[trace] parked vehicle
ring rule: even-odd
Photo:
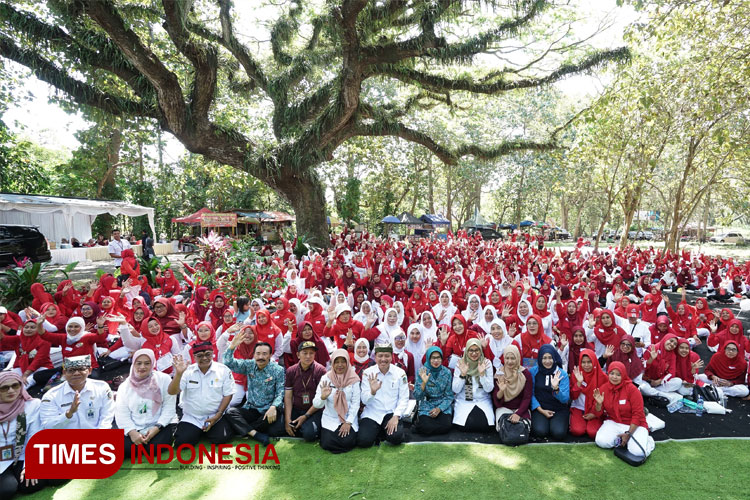
[[[468,229],[467,232],[468,235],[471,235],[478,231],[481,233],[483,239],[487,240],[492,239],[503,239],[503,235],[495,230],[490,228],[477,228],[473,227]]]
[[[0,226],[0,267],[4,267],[15,264],[14,258],[19,261],[27,257],[33,262],[43,262],[48,261],[52,258],[45,238],[36,226],[8,224],[4,224]]]
[[[711,237],[710,241],[718,243],[734,243],[732,244],[740,243],[744,243],[744,237],[740,233],[736,232],[727,232]]]

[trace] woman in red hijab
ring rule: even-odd
[[[279,297],[275,299],[276,311],[271,316],[273,322],[278,328],[284,332],[288,331],[291,327],[291,331],[296,331],[296,318],[294,314],[289,311],[289,301],[283,297]]]
[[[249,360],[254,358],[254,352],[257,341],[253,327],[250,325],[243,325],[236,334],[244,336],[243,340],[234,351],[233,357],[236,359],[245,359]],[[247,375],[231,372],[235,382],[235,392],[230,403],[231,407],[240,405],[247,391]]]
[[[178,314],[171,299],[164,297],[160,297],[154,301],[153,311],[154,313],[152,318],[159,322],[163,331],[168,335],[175,335],[180,333],[182,327],[177,323]]]
[[[191,310],[196,321],[200,322],[206,320],[206,315],[208,314],[209,308],[205,304],[207,300],[208,290],[205,286],[199,286],[195,291],[193,298],[189,307]]]
[[[68,317],[72,316],[74,312],[80,305],[81,294],[74,288],[71,280],[67,279],[60,282],[54,295],[54,300],[61,309],[64,315]]]
[[[39,333],[44,331],[41,324],[34,320],[28,320],[24,323],[19,335],[4,335],[0,330],[0,351],[15,351],[16,355],[13,369],[22,377],[22,381],[26,389],[38,383],[44,385],[54,372],[54,368],[50,359],[50,343],[41,339]],[[44,376],[46,371],[50,371],[49,375]]]
[[[604,422],[597,433],[595,439],[597,446],[608,449],[617,446],[626,447],[631,454],[641,457],[650,455],[655,447],[653,439],[649,434],[645,415],[642,395],[628,377],[626,367],[621,362],[613,362],[609,369],[608,380],[600,389],[595,389],[592,394],[595,401],[594,412],[597,416],[604,418]]]
[[[744,327],[741,321],[737,319],[731,319],[726,323],[726,328],[710,335],[708,339],[708,346],[713,350],[717,350],[719,346],[730,340],[736,343],[741,356],[745,358],[745,353],[750,352],[750,340],[744,334]],[[712,331],[716,330],[716,324],[711,324]]]
[[[441,333],[440,337],[436,343],[446,354],[442,363],[452,369],[453,369],[463,356],[466,345],[469,339],[475,338],[481,340],[483,335],[474,330],[469,329],[467,322],[463,315],[459,313],[454,315],[451,320],[451,327],[450,332],[444,346],[442,344],[442,332],[447,331],[447,325],[442,325],[440,329]]]
[[[179,294],[181,290],[181,286],[171,269],[166,269],[162,275],[161,269],[157,269],[157,274],[156,279],[157,283],[160,287],[161,295],[168,297]],[[203,317],[197,319],[203,321]]]
[[[273,349],[272,358],[276,362],[283,354],[282,350],[283,342],[283,333],[273,322],[270,313],[265,309],[261,309],[256,315],[256,324],[254,327],[255,337],[258,342],[266,342],[271,345]]]
[[[574,368],[577,367],[580,361],[580,353],[585,349],[595,350],[593,345],[587,341],[584,328],[580,326],[573,327],[572,342],[568,342],[567,338],[563,334],[559,339],[559,351],[566,371],[571,375]]]
[[[200,343],[209,342],[212,344],[214,361],[220,361],[218,358],[218,352],[216,336],[216,331],[210,321],[205,321],[198,323],[195,327],[195,338],[190,343],[186,344],[183,350],[183,359],[190,359],[193,364],[195,360],[192,349],[195,345]]]
[[[54,299],[52,295],[47,292],[44,287],[41,283],[33,283],[30,287],[30,292],[33,298],[31,306],[34,309],[40,312],[43,305],[47,303],[54,303]]]
[[[123,250],[121,254],[122,258],[122,262],[120,270],[122,278],[126,277],[136,280],[140,274],[140,266],[135,256],[134,251],[130,248]]]
[[[172,364],[173,356],[181,353],[180,347],[172,339],[163,329],[159,320],[154,315],[143,322],[139,331],[127,323],[126,319],[122,316],[121,325],[119,329],[124,345],[132,351],[136,351],[142,348],[151,350],[154,354],[156,361],[155,369],[164,373],[170,374],[172,371]]]
[[[54,332],[63,332],[65,328],[68,318],[63,315],[59,307],[53,303],[47,303],[42,305],[41,309],[39,311],[44,318],[45,322],[55,326]]]
[[[552,344],[552,339],[543,333],[542,327],[543,321],[537,314],[533,314],[526,320],[526,331],[521,334],[520,341],[522,348],[522,355],[524,366],[534,366],[538,356],[539,350],[543,344]]]
[[[638,355],[636,348],[636,340],[630,335],[626,335],[621,338],[619,346],[609,358],[607,367],[614,362],[620,362],[625,366],[628,376],[633,383],[640,386],[642,379],[642,375],[644,371],[643,361]]]
[[[695,306],[691,307],[696,320],[697,333],[699,337],[704,338],[710,334],[710,324],[715,317],[713,311],[709,308],[707,300],[703,297],[698,297],[695,302]]]
[[[605,374],[600,367],[594,351],[590,349],[581,349],[578,364],[572,371],[570,391],[571,404],[569,433],[575,436],[588,435],[591,439],[595,439],[597,432],[602,425],[602,421],[595,411],[595,401],[593,397],[593,391],[602,387],[608,380]]]
[[[613,312],[609,310],[603,310],[595,320],[593,331],[595,337],[594,344],[596,353],[601,357],[606,350],[607,346],[618,346],[621,338],[625,335],[625,331],[615,323],[615,316]]]
[[[683,395],[691,395],[693,392],[693,387],[696,383],[696,375],[703,366],[703,362],[698,354],[692,351],[689,341],[683,338],[678,338],[678,345],[676,349],[677,353],[675,357],[676,371],[676,376],[682,380],[683,384],[678,392]]]
[[[405,313],[408,318],[418,318],[420,314],[431,308],[421,287],[415,286],[410,297],[405,305]]]
[[[220,290],[215,290],[210,293],[209,300],[211,303],[211,308],[209,314],[209,319],[216,330],[223,323],[223,313],[229,306],[225,294]],[[204,318],[198,318],[201,322]]]
[[[699,380],[714,385],[720,393],[728,396],[746,398],[750,392],[746,380],[748,365],[747,361],[739,353],[740,348],[736,342],[731,340],[726,340],[720,349],[714,354],[705,370],[705,373],[697,376]]]
[[[670,332],[657,344],[652,344],[649,350],[644,352],[647,364],[640,389],[644,396],[666,397],[670,402],[683,398],[678,392],[682,386],[682,381],[676,374],[678,337]]]

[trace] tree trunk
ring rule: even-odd
[[[519,188],[517,192],[516,204],[514,218],[514,222],[520,230],[520,225],[522,216],[523,194],[525,175],[526,169],[526,165],[524,162],[522,166],[521,176],[519,184]]]
[[[427,159],[428,185],[428,198],[429,210],[430,214],[435,214],[434,197],[434,186],[432,160],[432,155],[429,155]]]
[[[569,227],[568,222],[569,214],[569,207],[567,203],[566,197],[564,194],[560,196],[560,205],[561,223],[561,227],[567,231]]]
[[[117,166],[120,162],[120,151],[122,143],[122,130],[118,128],[113,128],[110,133],[110,141],[107,148],[107,168],[103,177],[99,182],[97,188],[97,198],[102,199],[113,199],[116,191],[116,178]],[[114,227],[114,217],[107,213],[96,216],[99,222],[98,226],[99,230],[106,238],[110,237],[111,232]]]
[[[325,248],[331,247],[326,216],[326,202],[323,184],[318,178],[307,175],[303,176],[294,174],[281,176],[276,186],[278,191],[287,198],[295,211],[297,235],[313,246]]]
[[[576,241],[581,235],[581,222],[583,213],[583,209],[581,208],[580,207],[577,214],[575,230],[574,231],[573,237]]]
[[[624,215],[625,217],[623,233],[621,237],[620,244],[621,249],[626,247],[628,240],[628,236],[629,228],[632,223],[635,214],[635,210],[631,209],[626,210]]]
[[[448,229],[452,232],[452,221],[453,223],[452,214],[452,182],[450,169],[450,165],[445,165],[446,183],[446,217],[450,224]]]

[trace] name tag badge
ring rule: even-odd
[[[189,379],[188,383],[195,384],[196,384],[196,385],[200,383],[198,381],[190,380]]]
[[[309,394],[305,393],[306,394],[302,394],[302,403],[305,405],[310,404],[310,399]]]
[[[93,408],[89,408],[88,412],[87,413],[87,418],[92,419],[94,418],[95,414]]]
[[[0,447],[0,461],[5,461],[14,459],[13,458],[13,445],[8,445],[6,446]]]
[[[619,404],[623,405],[626,404],[627,400],[619,400]]]
[[[73,349],[72,347],[68,346],[64,349],[67,351],[72,351]]]

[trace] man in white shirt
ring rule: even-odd
[[[114,258],[114,262],[115,268],[120,268],[122,261],[122,252],[126,249],[130,249],[131,247],[130,243],[126,240],[120,238],[120,229],[113,229],[112,234],[112,239],[108,246],[108,252],[111,257]]]
[[[87,378],[91,372],[91,359],[89,355],[84,355],[65,358],[63,364],[63,372],[66,382],[52,389],[43,396],[41,403],[40,416],[42,429],[111,429],[115,410],[112,391],[106,382]]]
[[[227,419],[223,417],[235,391],[234,382],[231,372],[225,365],[213,361],[213,344],[207,341],[193,345],[192,352],[196,362],[188,366],[181,355],[175,355],[173,363],[175,374],[168,388],[168,394],[176,395],[182,392],[180,404],[183,409],[183,416],[177,427],[175,434],[175,449],[184,444],[196,444],[204,435],[213,444],[227,443],[233,433]]]
[[[649,324],[639,320],[639,310],[637,305],[632,304],[627,306],[626,311],[627,318],[623,318],[615,314],[616,324],[622,328],[627,334],[632,336],[636,343],[637,355],[642,358],[643,351],[651,345],[651,334],[649,328]]]
[[[375,355],[376,365],[366,369],[362,375],[361,388],[361,401],[365,406],[359,421],[359,430],[356,443],[361,447],[371,447],[384,431],[386,441],[394,445],[401,444],[404,440],[403,424],[399,421],[407,411],[409,396],[409,388],[406,373],[400,368],[391,363],[393,350],[390,344],[375,346]]]

